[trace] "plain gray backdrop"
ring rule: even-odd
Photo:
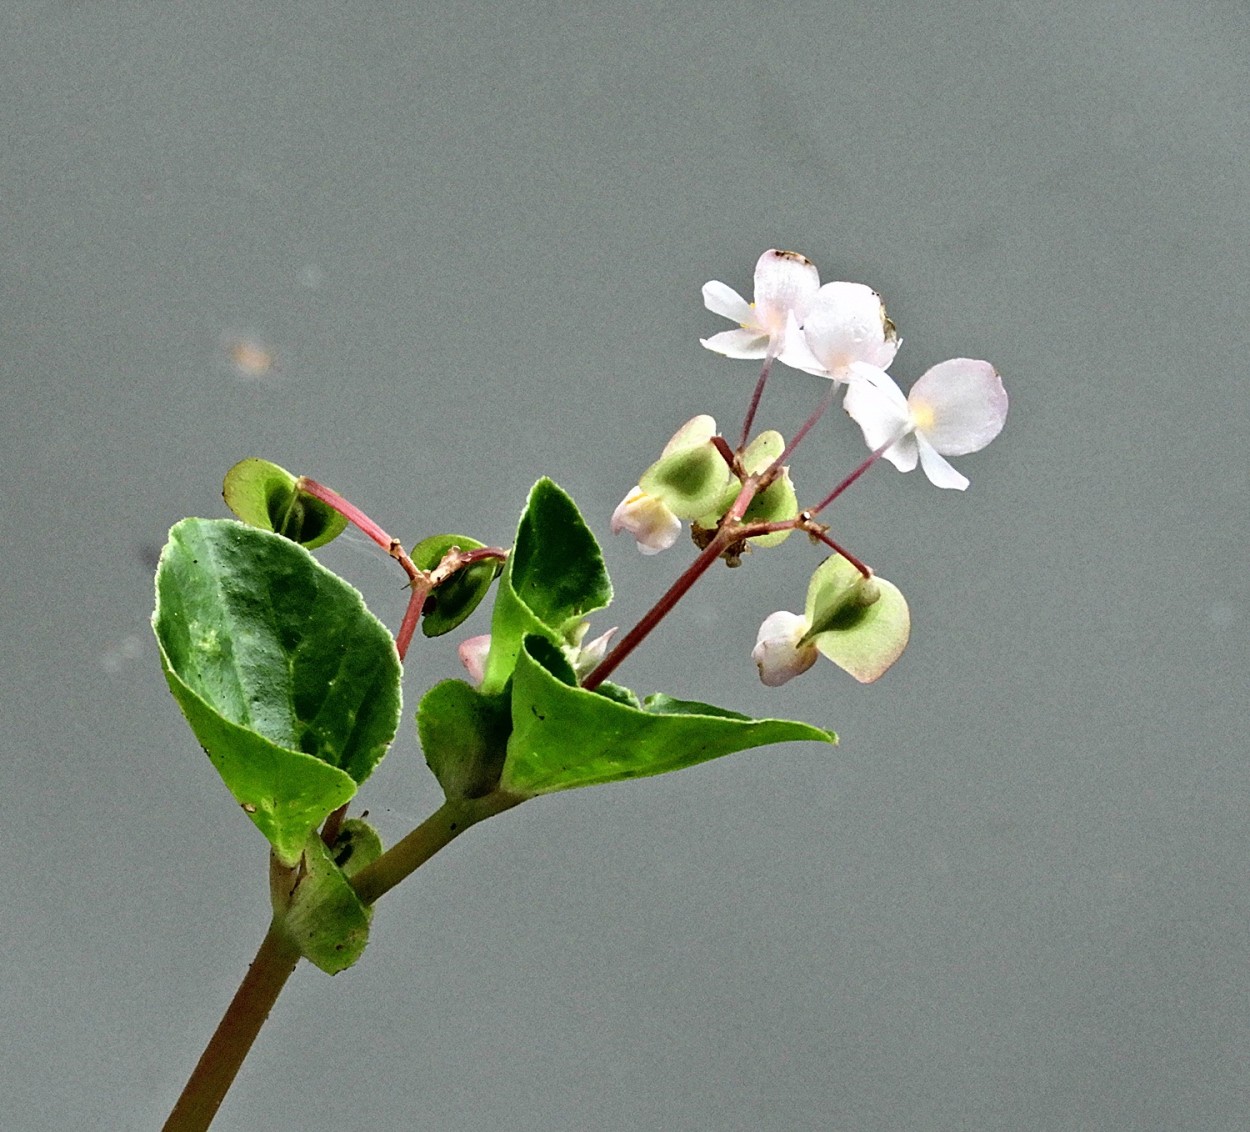
[[[1005,433],[985,452],[955,461],[973,482],[963,495],[879,465],[829,513],[835,535],[909,595],[912,646],[881,683],[863,688],[826,662],[779,691],[761,687],[748,654],[764,614],[798,608],[818,554],[799,540],[711,576],[618,675],[632,686],[837,728],[843,744],[770,747],[665,777],[541,799],[475,829],[380,904],[368,953],[334,980],[304,966],[293,977],[214,1127],[225,1130],[300,1129],[737,1132],[845,1129],[1226,1132],[1247,1127],[1250,1032],[1247,717],[1247,57],[1250,17],[1242,0],[692,4],[459,3],[29,0],[0,15],[0,280],[5,668],[1,763],[7,812],[0,1128],[62,1131],[158,1128],[256,948],[266,923],[265,845],[216,778],[166,692],[148,626],[153,556],[180,516],[221,514],[220,477],[241,456],[261,455],[335,486],[407,542],[447,529],[506,543],[530,483],[548,473],[576,497],[604,544],[619,597],[598,628],[632,624],[692,556],[688,544],[650,560],[607,530],[611,509],[680,423],[700,411],[735,429],[757,369],[708,354],[697,340],[728,326],[701,306],[699,287],[714,277],[748,293],[754,259],[770,245],[806,252],[822,272],[881,290],[904,339],[893,373],[905,384],[952,355],[991,359],[1013,398]],[[423,687],[458,672],[451,642],[413,651],[400,741],[360,797],[391,841],[438,804],[410,719]],[[863,456],[859,430],[834,411],[793,460],[802,496],[814,500]],[[400,572],[356,536],[323,553],[393,626],[404,608]],[[791,431],[824,391],[819,378],[778,370],[759,424]]]

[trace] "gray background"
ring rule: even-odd
[[[699,286],[716,277],[746,292],[757,254],[778,245],[882,292],[905,340],[893,371],[905,385],[938,360],[965,354],[995,362],[1013,399],[1006,431],[988,451],[955,462],[974,482],[964,496],[879,466],[830,513],[836,535],[905,590],[916,623],[911,648],[884,681],[864,689],[826,663],[779,691],[761,688],[747,655],[766,612],[798,607],[817,554],[798,542],[711,577],[619,675],[626,684],[838,728],[843,745],[768,748],[667,777],[540,800],[474,830],[381,905],[366,959],[339,978],[298,970],[217,1123],[220,1129],[858,1129],[1245,1129],[1250,1039],[1246,690],[1247,12],[1243,2],[636,4],[177,3],[47,0],[9,6],[0,21],[4,602],[3,775],[7,812],[0,1128],[146,1129],[158,1126],[260,940],[266,918],[265,845],[227,796],[166,694],[148,629],[151,555],[183,514],[221,515],[220,476],[240,456],[259,454],[335,486],[408,541],[448,528],[505,542],[531,480],[549,473],[578,499],[605,544],[619,599],[602,626],[631,624],[690,557],[688,546],[649,560],[606,530],[611,509],[679,423],[703,410],[733,431],[756,373],[697,344],[728,325],[701,308]],[[437,804],[409,719],[421,690],[457,667],[447,642],[413,653],[401,741],[361,796],[391,841]],[[861,459],[859,431],[834,412],[795,459],[795,479],[812,499]],[[399,572],[357,538],[325,552],[393,626],[404,605]],[[824,390],[818,378],[779,371],[760,424],[792,430]],[[231,364],[233,344],[253,337],[277,362],[258,378]]]

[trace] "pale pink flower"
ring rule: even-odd
[[[819,276],[816,267],[800,253],[770,249],[757,260],[754,276],[754,301],[749,303],[730,287],[719,281],[709,281],[702,289],[705,306],[710,310],[739,324],[737,329],[722,332],[700,341],[706,348],[731,358],[756,359],[776,357],[790,365],[785,356],[792,347],[798,347],[806,355],[800,330],[809,305],[819,289]]]
[[[806,617],[784,611],[778,611],[768,616],[761,625],[751,657],[757,665],[762,683],[771,687],[779,686],[811,668],[820,654],[814,644],[798,644],[810,627]]]
[[[997,371],[988,362],[958,357],[932,367],[913,386],[906,398],[892,379],[883,374],[871,380],[853,383],[847,392],[843,408],[861,427],[867,445],[874,450],[895,437],[899,438],[882,454],[901,471],[911,471],[919,461],[933,485],[964,491],[970,482],[943,458],[973,453],[987,446],[1003,429],[1009,400]]]

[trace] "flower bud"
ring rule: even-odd
[[[479,687],[483,679],[486,661],[490,651],[491,643],[491,634],[484,634],[464,640],[458,647],[458,655],[469,676],[471,684]]]
[[[636,539],[639,551],[646,555],[653,555],[673,545],[681,531],[681,522],[661,500],[649,495],[639,486],[635,486],[618,505],[612,515],[610,524],[613,535],[626,530]]]
[[[801,643],[809,627],[806,618],[786,611],[778,611],[768,616],[761,625],[751,657],[757,665],[762,683],[771,687],[779,686],[810,668],[816,662],[818,651],[814,645]]]

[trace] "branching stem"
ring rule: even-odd
[[[520,804],[525,797],[497,790],[480,798],[461,800],[448,800],[434,813],[374,861],[351,878],[351,883],[362,903],[371,904],[404,879],[467,829],[481,821]]]

